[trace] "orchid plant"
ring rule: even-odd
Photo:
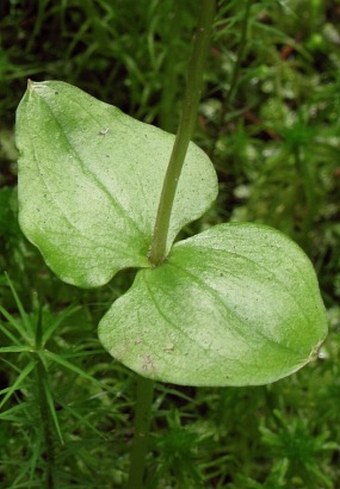
[[[17,145],[20,152],[19,167],[19,221],[24,234],[40,251],[48,265],[61,280],[79,287],[87,288],[104,286],[120,270],[133,267],[139,269],[131,289],[114,302],[99,324],[99,338],[103,346],[112,356],[142,377],[141,399],[147,395],[147,379],[196,386],[241,386],[271,383],[296,371],[315,358],[327,332],[326,315],[313,266],[306,255],[295,243],[275,229],[254,223],[228,223],[215,226],[197,235],[178,242],[175,238],[185,225],[200,217],[212,205],[218,190],[216,172],[208,156],[191,141],[201,90],[203,68],[214,12],[214,1],[204,0],[191,61],[182,117],[176,137],[156,127],[140,122],[77,88],[61,81],[30,82],[17,112]],[[131,481],[130,487],[143,487]]]

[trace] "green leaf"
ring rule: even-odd
[[[31,360],[21,372],[13,384],[11,385],[6,394],[0,403],[0,410],[3,406],[16,390],[20,389],[23,383],[26,378],[31,372],[35,366],[36,362]]]
[[[16,346],[10,346],[0,347],[0,353],[11,353],[28,352],[32,352],[32,347],[24,345],[20,345],[20,344]]]
[[[101,388],[106,387],[102,383],[98,381],[92,376],[82,369],[76,365],[70,362],[63,357],[52,352],[48,350],[44,350],[43,357],[47,358],[56,363],[73,372],[91,382]]]
[[[16,141],[20,153],[18,194],[19,200],[19,220],[22,229],[30,241],[39,248],[49,266],[65,281],[81,287],[91,287],[103,285],[119,270],[126,267],[150,267],[147,256],[151,241],[159,199],[166,169],[174,141],[174,136],[125,115],[119,109],[99,101],[75,87],[62,82],[49,81],[40,83],[30,82],[17,113]],[[182,226],[202,215],[216,198],[217,184],[215,171],[208,157],[191,142],[180,180],[173,210],[168,239],[168,250]]]
[[[257,385],[275,381],[296,371],[315,357],[327,331],[325,311],[312,265],[302,250],[288,238],[279,232],[266,226],[234,223],[216,226],[201,234],[176,244],[167,261],[157,268],[139,271],[131,289],[114,303],[99,325],[100,340],[111,355],[139,374],[162,381],[188,385]]]
[[[50,387],[46,378],[44,378],[43,381],[43,388],[47,402],[50,414],[54,424],[55,430],[58,435],[59,440],[61,444],[64,444],[64,441],[61,428],[60,425],[55,407],[55,404],[53,396]]]

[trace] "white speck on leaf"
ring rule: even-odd
[[[152,359],[150,355],[148,355],[148,354],[144,356],[143,361],[143,370],[154,370],[154,364]]]

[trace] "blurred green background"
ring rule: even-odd
[[[340,3],[336,0],[220,0],[209,57],[195,140],[210,156],[219,175],[220,191],[216,205],[201,219],[182,231],[186,236],[222,221],[254,221],[269,224],[289,235],[302,246],[315,265],[328,312],[330,332],[317,361],[296,374],[273,385],[254,388],[197,389],[157,384],[146,488],[173,489],[219,488],[238,489],[338,489],[340,485],[340,306]],[[123,271],[101,290],[82,291],[62,283],[48,270],[38,252],[24,239],[17,222],[16,179],[16,151],[14,141],[15,111],[30,77],[34,80],[59,79],[74,84],[139,119],[175,133],[179,117],[191,40],[199,6],[198,0],[3,0],[0,5],[0,346],[9,349],[0,356],[0,390],[2,397],[0,416],[0,488],[121,488],[128,470],[134,399],[134,376],[105,353],[96,338],[96,325],[113,300],[130,286],[134,272]],[[27,351],[17,351],[16,345],[33,341],[39,328],[44,332],[49,355],[42,363]]]

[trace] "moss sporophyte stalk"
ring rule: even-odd
[[[135,432],[128,489],[142,489],[154,381],[197,386],[241,386],[271,383],[296,371],[309,362],[327,333],[325,310],[312,264],[302,250],[286,236],[271,227],[252,223],[231,223],[217,225],[193,237],[174,243],[176,236],[185,225],[200,217],[211,205],[217,196],[217,177],[213,166],[206,154],[190,141],[196,121],[204,68],[215,11],[215,1],[202,0],[189,68],[181,118],[176,137],[150,125],[137,121],[114,107],[99,101],[77,88],[60,81],[31,82],[18,108],[16,133],[17,145],[20,152],[18,192],[20,225],[27,238],[40,250],[48,266],[65,282],[84,288],[98,287],[108,283],[119,270],[132,267],[138,270],[132,287],[114,302],[100,322],[98,332],[101,343],[110,355],[138,374]]]

